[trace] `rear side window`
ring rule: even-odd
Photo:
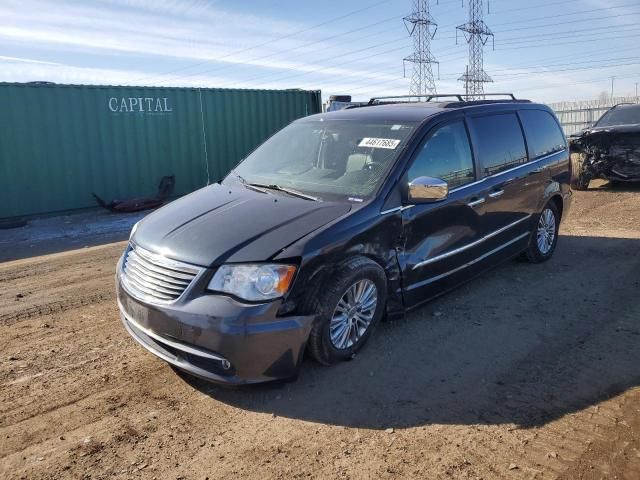
[[[482,168],[483,176],[490,176],[523,164],[528,161],[525,144],[519,121],[515,113],[506,113],[472,118],[474,141]]]
[[[437,128],[422,145],[408,173],[409,182],[421,176],[427,176],[441,179],[447,182],[451,189],[474,181],[473,159],[466,129],[463,121],[456,121]]]
[[[554,118],[548,112],[540,110],[521,110],[520,114],[532,159],[540,158],[540,157],[561,151],[566,148],[565,139],[561,130]]]

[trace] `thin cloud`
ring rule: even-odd
[[[36,64],[47,65],[53,65],[58,66],[63,64],[54,62],[44,61],[26,58],[15,57],[9,56],[0,56],[0,61],[9,62],[16,62]]]

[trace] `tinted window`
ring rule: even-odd
[[[449,184],[449,189],[474,181],[474,172],[472,155],[466,129],[462,121],[457,121],[440,127],[432,134],[422,146],[417,157],[407,173],[409,181],[421,176],[425,176],[443,179]]]
[[[566,148],[564,137],[560,128],[552,116],[547,112],[540,110],[522,110],[520,114],[532,158],[533,159],[556,152],[560,151]]]
[[[472,120],[474,135],[474,140],[482,167],[484,177],[492,175],[517,166],[527,162],[527,156],[525,144],[519,122],[515,113],[477,117]]]
[[[600,127],[613,126],[629,124],[640,124],[640,106],[633,106],[620,106],[610,110],[603,115],[598,121],[595,126]]]

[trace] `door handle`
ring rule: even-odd
[[[468,206],[473,208],[485,202],[485,198],[480,198],[470,202],[467,204]]]
[[[491,193],[490,192],[488,196],[495,199],[496,198],[498,198],[504,194],[504,190],[499,190],[495,191]]]

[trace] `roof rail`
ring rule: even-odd
[[[424,98],[426,102],[443,97],[455,97],[459,102],[473,101],[464,99],[469,96],[466,94],[429,94],[427,95],[411,95],[389,96],[374,97],[369,100],[368,105],[373,105],[380,102],[380,100],[391,100],[402,99],[417,98],[416,102],[420,102]],[[510,100],[517,101],[517,100],[513,93],[487,93],[482,96],[505,96],[510,97]]]

